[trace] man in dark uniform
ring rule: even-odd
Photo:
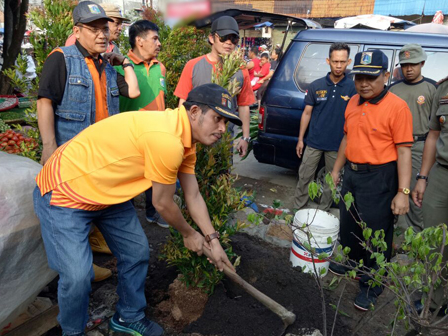
[[[347,211],[344,202],[340,204],[340,216],[341,224],[340,231],[341,245],[350,248],[349,259],[358,261],[362,259],[367,268],[376,268],[376,262],[362,246],[359,239],[363,239],[362,229],[357,222],[363,220],[372,231],[384,230],[387,247],[385,254],[387,260],[391,258],[394,219],[395,215],[403,215],[409,211],[409,189],[411,174],[411,147],[413,143],[412,128],[412,116],[408,106],[402,99],[391,93],[385,87],[389,77],[387,56],[380,49],[357,53],[352,72],[355,76],[355,86],[358,93],[350,100],[345,113],[344,135],[332,173],[333,180],[337,185],[340,171],[345,164],[345,173],[342,188],[342,195],[351,192],[355,200],[356,211],[351,208],[352,214]],[[370,288],[368,282],[370,278],[364,275],[360,279],[360,292],[354,302],[356,308],[366,311],[376,303],[376,299],[383,289],[378,286]],[[343,275],[349,268],[331,262],[330,270],[337,275]]]
[[[428,56],[419,44],[408,44],[401,49],[399,55],[399,62],[404,76],[404,80],[397,82],[389,90],[407,102],[412,114],[413,124],[414,143],[411,149],[412,153],[412,166],[411,191],[415,186],[416,182],[415,177],[420,170],[422,162],[423,149],[429,129],[429,120],[433,103],[433,99],[436,91],[436,82],[431,79],[422,77],[422,69]],[[423,228],[423,217],[422,210],[410,201],[410,210],[405,216],[408,226],[413,226],[416,231],[421,231]]]
[[[419,173],[417,176],[417,183],[412,193],[412,197],[417,206],[423,208],[423,220],[425,228],[438,225],[442,223],[448,224],[448,194],[447,190],[448,186],[448,77],[438,83],[439,85],[435,95],[429,125],[429,133],[424,148],[422,165]],[[444,295],[445,282],[435,290],[431,306],[435,309],[442,305],[447,303],[447,299]],[[444,260],[448,260],[448,248],[444,249]]]
[[[299,179],[295,192],[294,209],[302,209],[309,199],[308,192],[309,183],[313,180],[320,160],[323,155],[325,159],[326,172],[331,172],[337,156],[337,151],[343,136],[344,112],[351,97],[356,94],[354,82],[344,74],[346,69],[351,62],[349,45],[342,43],[334,43],[330,46],[329,55],[327,62],[331,70],[326,76],[311,83],[305,98],[305,108],[301,118],[299,135],[296,150],[299,158],[303,157],[298,173]],[[327,211],[331,206],[332,202],[331,191],[325,182],[320,208]],[[304,139],[307,130],[309,128],[306,139]],[[304,141],[307,145],[306,150],[305,148]]]

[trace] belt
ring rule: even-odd
[[[348,165],[352,171],[369,171],[378,169],[384,167],[394,164],[395,164],[396,161],[392,161],[385,164],[376,165],[366,164],[360,164],[354,163],[348,160],[347,161]]]
[[[448,165],[443,165],[439,163],[438,163],[440,166],[448,170]]]
[[[414,135],[413,137],[415,142],[421,141],[425,141],[427,137],[428,133],[427,133],[423,135]]]

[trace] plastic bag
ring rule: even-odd
[[[0,330],[27,309],[28,305],[33,302],[39,293],[57,274],[48,267],[46,255],[42,239],[39,221],[34,212],[33,203],[33,191],[36,185],[35,178],[43,166],[29,159],[15,155],[0,152]]]

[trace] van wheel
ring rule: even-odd
[[[322,166],[317,172],[315,178],[316,181],[320,187],[320,191],[322,194],[323,190],[323,187],[325,183],[325,177],[326,173],[325,166]],[[339,194],[341,192],[341,188],[343,180],[343,168],[341,171],[341,177],[340,182],[336,188],[339,193],[335,194],[337,199],[341,198],[340,197]],[[320,204],[321,198],[321,196],[314,198],[313,202]],[[338,208],[338,203],[337,205],[334,201],[331,207]]]

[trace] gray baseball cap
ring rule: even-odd
[[[105,19],[109,21],[113,22],[113,19],[109,18],[106,14],[103,8],[99,5],[92,1],[82,1],[74,8],[73,13],[73,17],[74,25],[81,23],[89,23],[101,19]]]
[[[425,52],[420,45],[416,44],[408,44],[404,46],[403,46],[399,53],[399,64],[417,64],[427,60],[427,56]]]

